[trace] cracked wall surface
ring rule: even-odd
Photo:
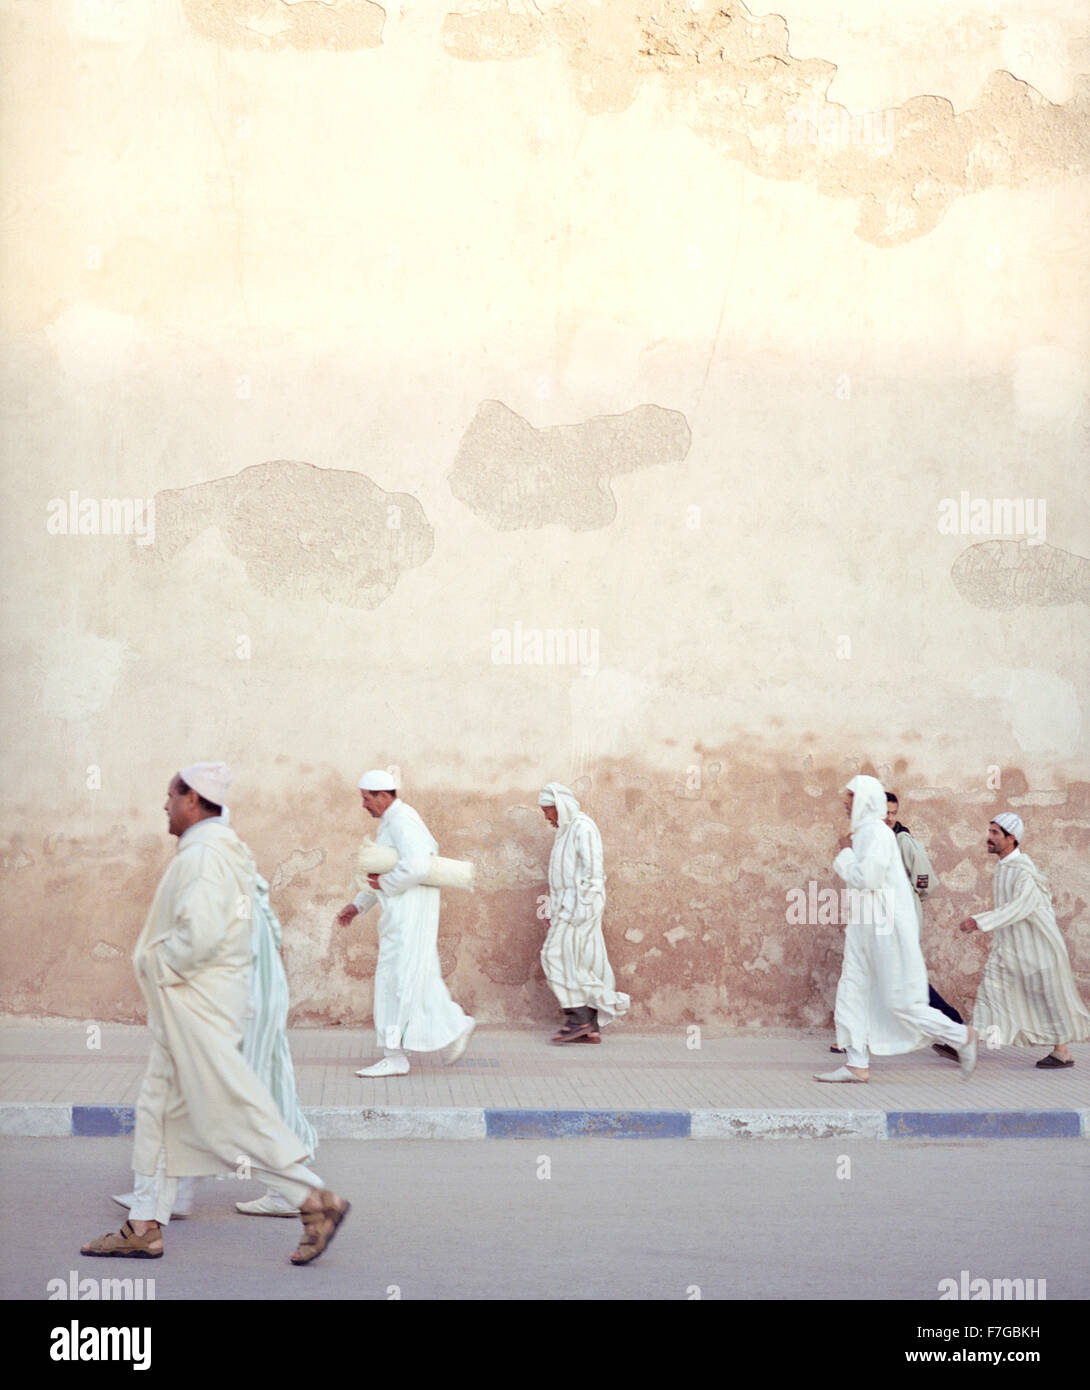
[[[837,789],[853,767],[743,758],[725,747],[698,796],[679,797],[652,768],[606,766],[574,787],[603,832],[607,881],[606,939],[620,987],[633,995],[632,1021],[639,1024],[820,1028],[829,1023],[842,954],[842,928],[834,923],[784,924],[788,893],[815,881],[815,893],[841,887],[828,868],[845,819]],[[490,795],[472,792],[455,802],[435,793],[412,798],[445,851],[478,864],[479,891],[443,894],[440,941],[441,962],[454,996],[483,1023],[545,1024],[556,1010],[537,961],[545,928],[536,911],[545,882],[551,836],[536,806],[536,788],[508,788]],[[123,831],[51,840],[29,825],[0,858],[0,879],[13,918],[46,886],[55,899],[79,892],[87,905],[68,935],[13,947],[14,925],[4,935],[13,960],[6,1001],[11,1010],[81,1016],[66,991],[78,964],[86,997],[108,1002],[110,1017],[135,1022],[143,1007],[128,960],[148,895],[169,854],[162,837],[129,838]],[[369,1018],[377,944],[374,914],[339,929],[331,919],[351,894],[355,849],[366,832],[351,788],[330,784],[321,798],[308,798],[308,816],[323,836],[322,844],[300,852],[275,800],[258,794],[233,819],[249,844],[260,847],[276,910],[285,928],[284,949],[296,1021],[364,1025]],[[984,794],[914,786],[909,768],[873,768],[899,789],[903,820],[924,844],[941,884],[926,903],[923,942],[931,978],[947,1000],[968,1011],[988,946],[955,930],[987,894],[990,869],[985,840],[991,802]],[[1070,784],[1043,801],[1012,768],[1005,798],[1032,827],[1032,850],[1052,882],[1057,915],[1080,979],[1090,971],[1090,940],[1081,929],[1090,899],[1090,784]],[[763,787],[765,812],[752,815]]]
[[[580,105],[591,115],[623,112],[635,101],[644,82],[658,82],[670,111],[723,156],[766,178],[809,181],[827,198],[851,198],[857,209],[856,235],[878,246],[896,246],[930,232],[959,198],[997,187],[1018,187],[1028,178],[1062,180],[1090,170],[1090,76],[1066,104],[1055,104],[1005,70],[991,74],[972,109],[958,113],[945,95],[925,93],[878,112],[854,113],[828,97],[836,66],[822,59],[792,56],[787,20],[780,14],[754,15],[738,0],[696,5],[684,0],[634,0],[604,6],[596,0],[574,0],[533,14],[510,13],[505,2],[469,13],[451,13],[443,25],[447,52],[463,60],[521,59],[553,44],[564,53]]]
[[[579,425],[557,426],[539,430],[498,401],[482,402],[462,439],[449,476],[452,494],[503,531],[556,523],[577,531],[609,525],[617,515],[617,504],[608,480],[613,476],[683,459],[691,443],[691,432],[682,414],[651,405],[637,407],[621,416],[595,418]]]
[[[248,580],[263,593],[374,609],[391,594],[402,570],[424,564],[433,552],[433,533],[418,501],[409,495],[389,493],[359,474],[282,461],[251,466],[236,475],[155,494],[155,539],[149,546],[134,541],[134,554],[168,562],[210,527],[220,530],[232,555],[241,561]]]
[[[202,37],[230,47],[249,48],[267,52],[296,51],[348,51],[381,45],[385,13],[382,7],[367,0],[183,0],[184,13],[194,32]]]
[[[986,946],[956,933],[957,918],[989,901],[986,819],[1008,804],[1027,821],[1027,850],[1050,877],[1081,988],[1090,990],[1089,500],[1081,466],[1090,424],[1089,44],[1083,7],[1061,0],[922,0],[909,11],[853,0],[801,0],[761,16],[733,1],[439,0],[379,6],[360,0],[0,2],[7,71],[0,394],[5,620],[0,630],[2,943],[6,1010],[106,1020],[139,1017],[130,950],[172,846],[160,807],[174,769],[221,756],[234,768],[233,822],[253,849],[281,919],[297,1021],[366,1023],[377,950],[373,919],[337,930],[363,832],[355,781],[366,766],[394,767],[446,852],[477,864],[478,892],[444,897],[440,952],[455,996],[483,1020],[540,1025],[553,1015],[538,959],[548,835],[535,795],[548,779],[571,784],[603,829],[609,887],[606,940],[638,1026],[827,1027],[841,951],[839,928],[789,922],[785,893],[831,880],[843,781],[870,768],[902,794],[902,819],[925,838],[943,886],[928,906],[923,945],[933,979],[962,1008],[971,1003]]]
[[[960,594],[976,606],[1006,610],[1020,605],[1047,606],[1090,602],[1090,559],[1045,544],[1033,545],[1025,540],[993,540],[972,546],[957,559],[950,573]]]

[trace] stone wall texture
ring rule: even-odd
[[[375,916],[336,929],[364,832],[355,781],[366,767],[393,767],[446,853],[478,864],[477,892],[444,895],[440,956],[454,996],[483,1022],[541,1023],[555,1012],[537,960],[550,832],[535,804],[545,780],[568,782],[601,826],[608,870],[607,946],[638,1026],[819,1027],[829,1023],[843,940],[836,924],[790,920],[791,890],[829,888],[847,778],[869,770],[896,791],[943,884],[927,906],[923,944],[934,984],[969,1008],[988,944],[955,931],[959,918],[991,902],[986,823],[1003,806],[1024,816],[1027,850],[1050,877],[1078,979],[1090,997],[1090,510],[1085,479],[1090,420],[1090,48],[1082,4],[931,0],[907,9],[856,0],[805,0],[765,15],[732,0],[403,0],[0,0],[9,89],[3,144],[3,764],[1,1009],[16,1014],[134,1022],[143,1012],[129,957],[157,878],[173,851],[161,805],[171,773],[191,761],[223,757],[235,770],[232,822],[255,853],[282,920],[295,1023],[366,1022],[376,955]]]

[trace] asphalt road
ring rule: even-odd
[[[1044,1279],[1049,1300],[1090,1298],[1089,1144],[1080,1140],[934,1142],[740,1141],[329,1141],[323,1145],[314,1169],[354,1206],[332,1249],[310,1268],[295,1269],[287,1261],[301,1228],[297,1221],[242,1217],[231,1203],[260,1193],[259,1184],[203,1179],[192,1219],[170,1224],[163,1260],[95,1260],[79,1256],[80,1243],[120,1225],[123,1215],[107,1194],[128,1189],[129,1140],[9,1139],[0,1140],[5,1246],[0,1295],[41,1301],[74,1278],[153,1278],[155,1299],[707,1299],[937,1299],[943,1278]]]

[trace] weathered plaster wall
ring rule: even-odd
[[[3,1007],[22,1013],[132,1020],[141,1013],[128,954],[171,846],[160,807],[169,774],[194,758],[225,757],[236,770],[235,824],[257,854],[284,923],[297,1020],[366,1020],[375,930],[335,930],[362,828],[354,780],[365,766],[393,764],[446,851],[479,863],[480,891],[445,899],[441,952],[456,997],[484,1020],[539,1021],[553,1012],[536,960],[549,832],[534,803],[542,781],[568,780],[602,827],[609,875],[608,945],[639,1023],[809,1026],[828,1020],[841,952],[838,928],[786,922],[787,890],[829,878],[845,778],[865,768],[894,784],[945,885],[928,911],[925,954],[947,997],[969,1004],[986,947],[952,927],[990,894],[983,830],[999,804],[1021,809],[1031,854],[1050,873],[1079,978],[1090,986],[1090,755],[1086,711],[1090,543],[1086,489],[1090,43],[1077,5],[926,4],[906,13],[812,0],[761,16],[732,1],[375,5],[362,0],[59,0],[0,3],[12,86],[5,143],[4,644]],[[146,534],[78,533],[79,500],[140,501]],[[1013,529],[993,500],[1028,499],[1047,530]]]

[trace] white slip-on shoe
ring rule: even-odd
[[[110,1199],[127,1210],[131,1209],[132,1205],[135,1200],[135,1192],[122,1195],[112,1195]],[[171,1220],[183,1220],[188,1218],[191,1214],[191,1208],[183,1208],[172,1211],[171,1216]]]
[[[814,1074],[813,1079],[820,1082],[869,1084],[869,1078],[862,1078],[857,1076],[846,1066],[842,1066],[834,1071],[823,1074]]]
[[[471,1035],[475,1028],[475,1021],[470,1019],[466,1029],[446,1050],[441,1060],[443,1066],[450,1066],[459,1060],[465,1051]]]
[[[236,1210],[243,1214],[274,1217],[295,1217],[300,1215],[299,1209],[293,1207],[287,1199],[280,1194],[273,1191],[268,1191],[260,1197],[251,1201],[235,1203]]]
[[[974,1033],[964,1046],[958,1049],[958,1058],[963,1080],[969,1080],[976,1066],[977,1058],[977,1039]]]
[[[407,1059],[403,1058],[397,1059],[383,1058],[377,1064],[355,1071],[356,1076],[366,1078],[376,1078],[389,1077],[407,1074],[410,1070],[410,1065]]]

